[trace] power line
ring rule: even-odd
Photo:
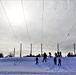
[[[12,31],[16,40],[18,40],[19,43],[19,41],[13,29],[8,17],[4,7],[2,1],[0,0],[0,2],[2,6],[3,10],[5,14],[9,24]]]
[[[74,24],[67,35],[60,43],[61,45],[68,37],[68,35],[69,37],[71,33],[76,24],[76,21]]]
[[[59,43],[61,44],[67,39],[69,35],[65,35],[67,36]]]
[[[24,18],[26,26],[27,34],[30,42],[30,38],[28,28],[26,19],[24,10],[23,1],[21,0],[21,3],[23,11]]]
[[[76,21],[70,30],[68,34],[69,36],[72,31],[76,24]]]

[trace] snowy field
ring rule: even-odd
[[[61,58],[62,62],[62,65],[61,66],[55,65],[53,63],[53,58],[47,58],[47,62],[42,63],[44,62],[42,62],[42,58],[39,58],[39,63],[37,64],[35,64],[35,57],[26,57],[24,58],[0,58],[0,75],[76,75],[76,58],[74,57],[65,57]]]

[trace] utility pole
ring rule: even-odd
[[[32,55],[32,44],[31,42],[30,54]]]
[[[20,44],[20,57],[22,57],[22,44]]]
[[[43,44],[41,42],[41,57],[43,53]]]
[[[14,49],[14,58],[15,56],[15,47]]]
[[[57,43],[57,52],[59,52],[59,43]]]
[[[73,44],[74,48],[74,56],[75,54],[75,43]]]

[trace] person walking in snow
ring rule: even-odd
[[[43,63],[45,61],[46,63],[47,55],[44,51],[43,58]]]
[[[55,56],[54,58],[54,65],[58,64],[57,63],[57,60]]]
[[[61,59],[59,57],[58,61],[58,65],[62,66],[61,65]]]
[[[34,60],[36,60],[36,64],[38,64],[38,57],[36,55],[36,59]]]

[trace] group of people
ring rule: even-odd
[[[44,51],[43,58],[42,62],[46,62],[47,56],[47,55]],[[38,64],[38,57],[36,57],[36,64]]]
[[[62,58],[58,57],[54,57],[53,61],[55,66],[56,64],[57,66],[57,58],[58,58],[58,65],[62,66],[61,65],[61,59]],[[47,56],[47,55],[44,51],[43,58],[42,62],[46,62]],[[38,64],[38,57],[36,57],[36,58],[35,61],[36,59],[36,64]]]
[[[57,57],[54,57],[54,63],[56,66],[57,62]],[[59,56],[58,61],[58,65],[62,66],[61,65],[61,60]]]

